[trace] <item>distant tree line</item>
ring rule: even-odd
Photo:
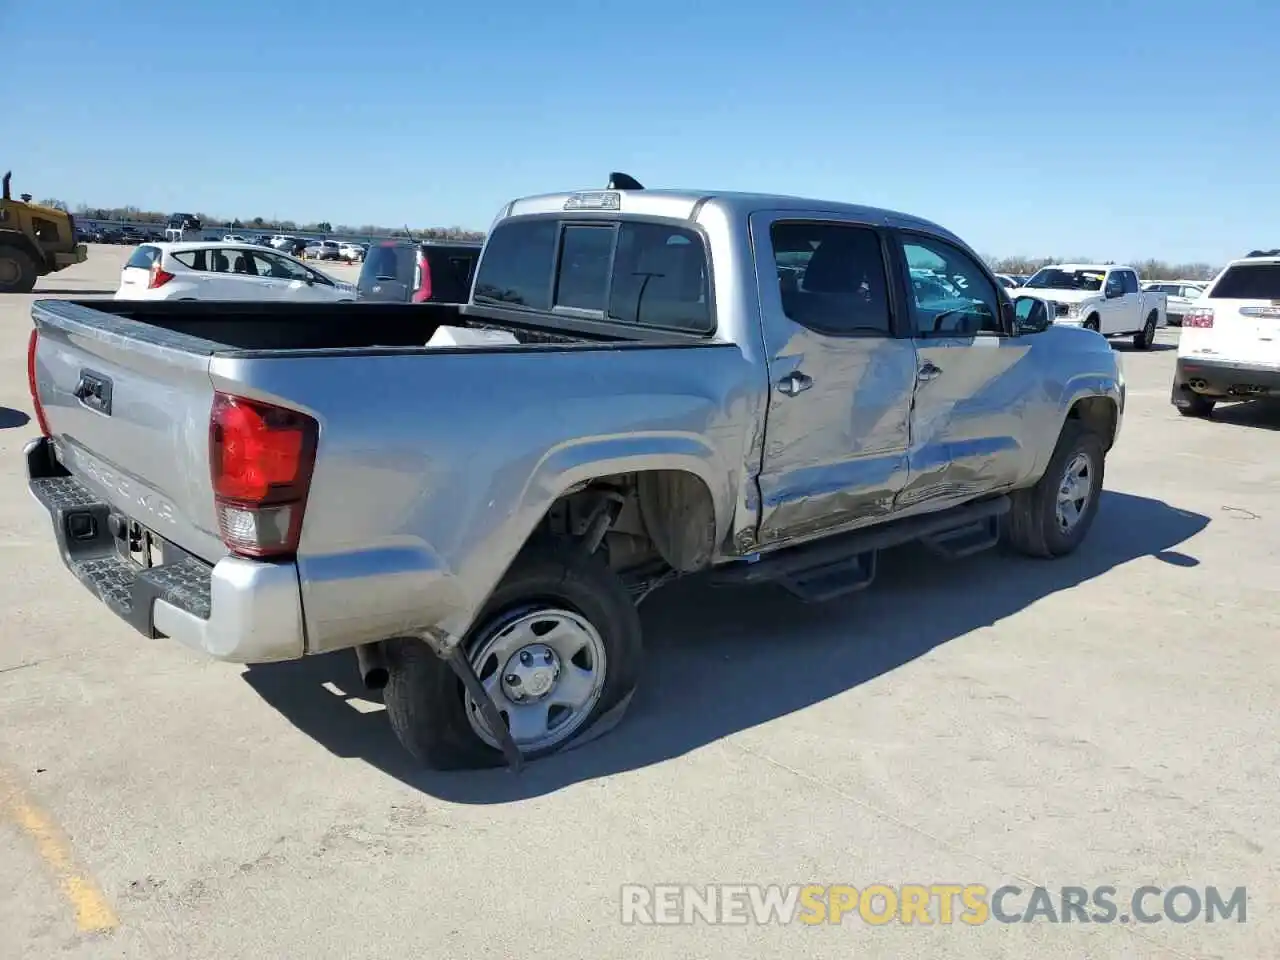
[[[405,235],[405,227],[392,228],[370,224],[356,226],[340,224],[336,226],[327,221],[303,222],[256,217],[241,219],[228,219],[196,212],[205,229],[249,230],[274,233],[329,234],[394,237]],[[1136,269],[1143,280],[1209,279],[1216,274],[1218,268],[1206,263],[1174,263],[1153,259],[1147,259],[1127,264]],[[116,221],[163,226],[170,215],[133,206],[102,208],[79,204],[73,209],[76,216],[84,219]],[[995,272],[1019,275],[1030,275],[1043,266],[1054,263],[1098,263],[1095,259],[1087,257],[999,257],[987,255],[983,258]],[[477,240],[484,238],[484,232],[452,227],[412,228],[414,238]],[[68,205],[60,199],[46,199],[41,204],[69,211]]]
[[[258,217],[229,219],[202,213],[194,213],[205,228],[292,234],[329,234],[391,237],[404,235],[406,227],[392,228],[370,224],[358,225],[335,225],[327,221],[303,222]],[[72,211],[66,202],[51,198],[40,202],[44,205],[73,212],[79,218],[89,220],[118,221],[163,227],[168,221],[169,213],[143,210],[134,206],[103,208],[78,203]],[[456,226],[445,227],[411,228],[413,237],[420,239],[482,239],[485,233]]]
[[[1135,269],[1142,280],[1210,280],[1216,275],[1219,269],[1208,263],[1171,263],[1154,259],[1126,263]],[[1115,263],[1110,260],[1099,260],[1088,257],[1045,257],[1039,258],[1017,257],[999,257],[984,255],[984,259],[994,272],[1015,275],[1030,275],[1045,265],[1060,263]]]

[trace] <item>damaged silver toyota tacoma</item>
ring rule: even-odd
[[[1053,325],[1042,300],[1011,300],[972,249],[939,225],[888,210],[779,196],[651,190],[618,173],[607,188],[513,200],[492,223],[467,305],[36,301],[28,368],[40,436],[25,447],[31,494],[49,511],[62,560],[112,610],[148,637],[167,636],[218,659],[258,664],[353,648],[366,684],[382,690],[394,733],[421,763],[438,768],[474,767],[541,756],[597,733],[620,718],[643,671],[638,601],[672,577],[702,572],[718,584],[777,584],[804,600],[821,601],[864,588],[875,578],[878,551],[913,540],[955,557],[1005,543],[1029,557],[1060,557],[1078,548],[1097,511],[1106,459],[1120,428],[1126,391],[1116,355],[1097,332]]]

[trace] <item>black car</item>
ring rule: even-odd
[[[357,284],[358,298],[365,301],[465,303],[469,297],[472,280],[482,247],[481,242],[463,241],[423,241],[389,240],[370,243]]]

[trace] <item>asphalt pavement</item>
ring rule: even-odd
[[[45,514],[27,495],[20,447],[36,432],[24,369],[32,299],[109,295],[128,249],[95,246],[87,263],[41,281],[36,295],[0,298],[0,700],[0,958],[620,958],[887,958],[1280,957],[1280,715],[1280,411],[1259,402],[1221,408],[1210,422],[1180,418],[1168,400],[1177,331],[1162,331],[1151,353],[1121,345],[1130,403],[1094,531],[1076,556],[1040,563],[994,553],[950,563],[910,547],[884,556],[881,580],[867,592],[823,606],[803,606],[777,591],[711,590],[692,580],[655,595],[644,608],[649,667],[625,725],[598,741],[533,765],[518,779],[504,770],[444,775],[415,770],[394,742],[377,699],[361,694],[350,654],[249,669],[210,661],[165,640],[144,640],[100,605],[61,566]],[[1003,911],[1023,912],[1034,888],[1114,886],[1123,905],[1138,887],[1246,890],[1246,918],[1150,922],[945,922],[877,923],[854,908],[842,924],[626,923],[622,905],[627,884],[934,885],[1019,886]]]

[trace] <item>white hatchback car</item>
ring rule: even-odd
[[[222,242],[145,243],[136,249],[122,271],[120,285],[115,295],[116,300],[203,300],[355,302],[355,285],[336,280],[284,253],[254,245]]]

